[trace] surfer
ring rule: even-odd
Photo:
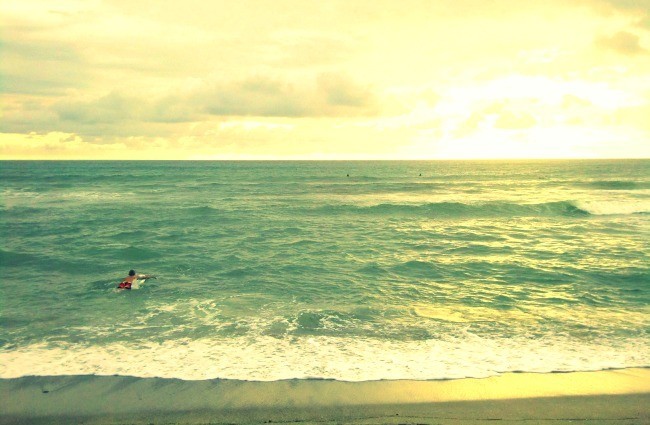
[[[131,289],[133,283],[136,279],[140,279],[144,280],[152,278],[156,278],[154,275],[138,274],[133,269],[129,271],[128,277],[127,275],[118,286],[119,289]]]

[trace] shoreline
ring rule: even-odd
[[[0,380],[0,424],[42,423],[146,424],[253,423],[273,422],[366,423],[455,423],[507,420],[514,423],[548,420],[561,421],[578,420],[601,421],[595,423],[650,423],[650,367],[590,372],[534,373],[508,373],[487,378],[428,381],[378,381],[350,382],[323,380],[292,380],[265,382],[222,380],[188,381],[172,379],[113,376],[33,376]]]

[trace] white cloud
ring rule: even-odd
[[[624,55],[629,55],[648,54],[648,51],[640,45],[640,37],[637,35],[627,31],[620,31],[609,37],[599,37],[596,42],[598,46],[605,48]]]

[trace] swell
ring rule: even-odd
[[[376,215],[380,216],[387,215],[405,215],[454,218],[459,217],[514,217],[518,216],[571,217],[583,217],[592,214],[587,210],[579,207],[577,203],[567,201],[551,202],[532,204],[521,204],[506,202],[494,201],[490,202],[467,203],[459,202],[437,202],[421,204],[389,203],[383,203],[369,206],[345,204],[321,206],[318,210],[319,212],[337,214],[343,213]]]
[[[364,214],[382,216],[394,215],[399,216],[418,216],[448,218],[531,217],[581,217],[605,215],[623,215],[650,214],[650,201],[629,201],[603,200],[601,201],[564,201],[533,203],[516,203],[500,201],[477,202],[473,203],[457,202],[403,203],[383,203],[372,205],[334,204],[326,205],[313,209],[318,212],[328,214]]]
[[[625,180],[597,180],[584,183],[583,186],[588,188],[610,190],[637,190],[650,189],[650,182],[645,181]]]
[[[5,278],[15,275],[20,275],[20,269],[23,268],[45,271],[68,269],[79,266],[81,259],[74,260],[65,258],[54,253],[34,253],[18,252],[5,249],[0,249],[0,267],[6,274]]]

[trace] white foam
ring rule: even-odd
[[[112,192],[90,191],[64,191],[66,190],[57,191],[39,192],[24,190],[4,189],[2,195],[2,197],[9,206],[18,206],[25,205],[32,206],[38,203],[39,205],[46,204],[49,206],[54,206],[61,201],[80,201],[93,203],[102,202],[113,202],[119,200],[129,199],[136,195],[132,192]]]
[[[133,346],[118,344],[102,346],[68,346],[50,347],[40,344],[0,352],[0,378],[11,378],[29,375],[80,375],[84,374],[174,378],[197,380],[214,378],[265,381],[299,378],[318,378],[351,381],[409,379],[450,379],[468,377],[485,377],[511,371],[541,372],[598,370],[611,368],[642,367],[650,365],[650,344],[647,340],[632,339],[606,345],[571,341],[559,338],[541,340],[524,338],[491,340],[467,333],[462,338],[420,341],[389,341],[367,338],[299,337],[279,339],[268,336],[191,340],[176,340],[157,343],[152,342]]]
[[[576,207],[593,215],[624,215],[644,213],[650,213],[650,200],[599,200],[597,201],[582,201],[576,202]]]

